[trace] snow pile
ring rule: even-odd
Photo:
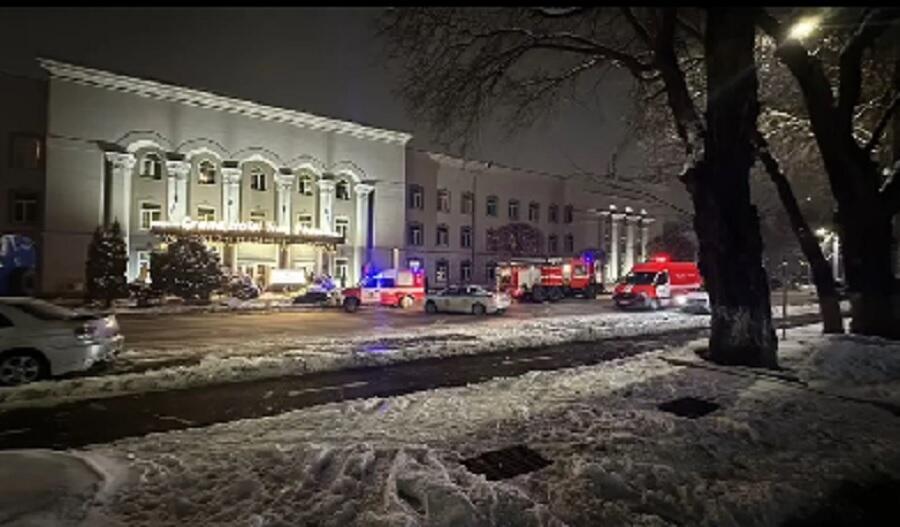
[[[133,479],[106,502],[91,504],[91,512],[115,525],[152,526],[213,524],[242,526],[513,525],[776,525],[808,513],[843,481],[866,482],[880,473],[900,478],[900,420],[874,405],[844,400],[758,371],[701,364],[689,348],[652,352],[599,365],[499,379],[480,384],[393,397],[330,404],[272,417],[131,439],[92,449],[91,453],[128,460]],[[488,450],[524,443],[552,462],[549,467],[505,480],[490,481],[465,469],[460,460]],[[657,409],[658,403],[682,396],[706,398],[722,408],[700,419],[685,419]],[[803,345],[813,351],[802,356],[798,346],[790,345],[800,377],[822,369],[810,365],[829,339],[813,336]],[[833,368],[833,377],[820,385],[825,392],[846,381],[855,369]]]
[[[101,503],[114,492],[128,469],[105,457],[94,453],[71,453],[43,450],[0,451],[0,526],[36,527],[86,524],[91,526],[98,518],[87,508],[86,504]]]

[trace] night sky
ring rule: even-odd
[[[359,8],[12,8],[0,8],[0,69],[16,73],[37,76],[42,74],[33,57],[42,56],[129,75],[148,78],[273,105],[415,134],[412,146],[434,150],[427,127],[413,125],[401,101],[392,94],[395,80],[384,64],[382,44],[375,35],[373,20],[380,10]],[[581,170],[605,172],[611,149],[621,140],[620,118],[628,107],[627,80],[617,74],[592,103],[563,104],[550,123],[541,123],[508,139],[491,127],[486,128],[478,145],[468,154],[471,158],[563,174]],[[619,170],[635,169],[627,156],[619,161]]]

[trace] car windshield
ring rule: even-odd
[[[650,272],[639,272],[635,273],[630,273],[626,276],[624,281],[626,284],[637,285],[649,285],[653,283],[656,273]]]
[[[28,314],[42,320],[71,320],[79,317],[78,313],[72,310],[46,302],[38,300],[34,300],[15,304],[15,307]]]

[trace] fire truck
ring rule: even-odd
[[[374,305],[400,307],[406,309],[418,302],[424,301],[425,295],[425,274],[423,269],[388,269],[374,275],[366,277],[357,287],[345,288],[341,293],[341,304],[346,312],[356,312],[361,305]]]
[[[602,277],[600,267],[593,258],[582,256],[575,258],[544,258],[522,259],[499,263],[496,270],[497,289],[520,301],[542,302],[546,300],[554,302],[566,297],[579,297],[594,299],[602,290]]]

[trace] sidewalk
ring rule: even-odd
[[[114,481],[117,492],[87,502],[90,523],[72,512],[59,525],[160,526],[195,524],[274,526],[299,525],[346,526],[631,525],[818,525],[823,517],[841,524],[855,508],[869,526],[892,507],[900,474],[900,418],[879,403],[900,403],[900,343],[846,336],[822,337],[818,325],[794,330],[782,344],[780,372],[718,367],[699,360],[693,351],[702,341],[680,349],[662,350],[593,367],[530,373],[519,377],[395,397],[330,404],[277,416],[131,439],[86,450],[89,456],[117,463],[125,472]],[[519,460],[524,473],[488,480],[473,456],[517,445],[548,462],[542,469]],[[660,405],[687,396],[710,403],[709,413],[693,418],[661,410]]]

